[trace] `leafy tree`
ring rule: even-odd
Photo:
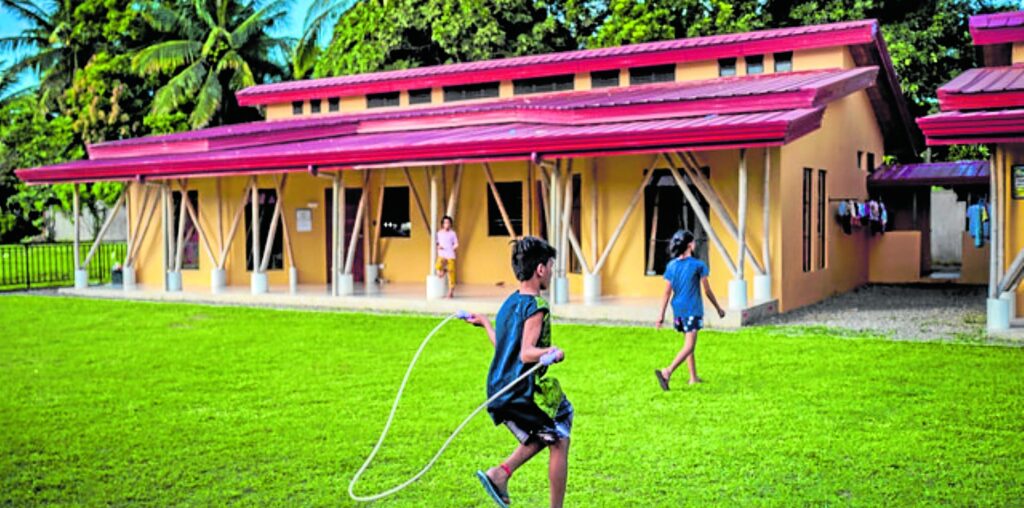
[[[255,109],[239,108],[233,92],[263,82],[281,79],[288,71],[280,61],[292,51],[287,40],[269,35],[276,23],[282,22],[287,13],[287,1],[277,0],[261,5],[257,3],[234,0],[177,0],[169,2],[148,3],[141,13],[149,25],[165,38],[139,51],[132,60],[132,69],[142,77],[151,73],[173,76],[155,92],[150,115],[167,116],[179,112],[187,112],[191,128],[200,128],[208,125],[259,119]]]

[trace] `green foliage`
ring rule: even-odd
[[[0,419],[0,504],[12,505],[283,506],[357,506],[345,496],[348,482],[375,443],[410,358],[437,318],[8,296],[0,298]],[[566,506],[870,506],[1015,505],[1024,495],[1019,466],[1023,463],[1024,379],[1019,374],[1024,348],[953,344],[893,342],[796,329],[748,329],[731,333],[703,331],[696,354],[704,385],[689,387],[673,378],[673,392],[660,392],[651,369],[668,362],[681,346],[679,333],[649,329],[554,325],[552,340],[566,351],[566,362],[551,367],[576,409]],[[420,469],[461,419],[485,398],[484,381],[493,350],[481,331],[454,321],[434,338],[415,369],[382,452],[355,490],[365,494],[393,486]],[[485,507],[489,502],[471,472],[500,463],[512,450],[516,440],[482,414],[472,421],[428,475],[378,506]],[[510,485],[514,506],[547,506],[547,453],[541,453],[516,473]]]

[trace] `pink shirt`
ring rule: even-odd
[[[437,243],[439,250],[439,257],[446,259],[455,259],[456,257],[455,250],[458,245],[458,241],[456,233],[452,230],[437,230]]]

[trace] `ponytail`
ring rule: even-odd
[[[667,250],[670,257],[675,258],[685,253],[694,240],[694,236],[691,232],[684,230],[679,230],[672,236]]]

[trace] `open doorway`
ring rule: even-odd
[[[332,253],[331,248],[333,241],[333,220],[332,214],[333,206],[333,193],[331,188],[326,188],[324,192],[324,200],[326,256],[326,271],[328,285],[333,284]],[[355,218],[358,208],[358,203],[362,195],[362,189],[358,188],[345,189],[345,215],[346,219],[344,239],[349,242],[355,227]],[[359,283],[364,282],[364,259],[362,235],[362,230],[356,243],[352,272],[354,282]],[[348,248],[347,242],[344,248]]]
[[[696,214],[678,186],[674,178],[667,169],[656,170],[644,192],[645,222],[645,275],[654,276],[663,274],[670,257],[667,250],[671,238],[680,228],[692,232],[697,243],[694,256],[708,263],[707,233],[698,219]],[[684,180],[697,200],[706,217],[709,208],[707,203],[687,176],[683,175]],[[701,168],[707,176],[708,168]]]

